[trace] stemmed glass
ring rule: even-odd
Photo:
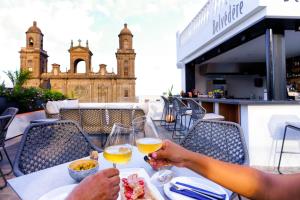
[[[143,154],[147,155],[154,152],[158,150],[162,147],[162,140],[159,136],[157,131],[152,121],[149,117],[143,116],[135,118],[132,122],[132,125],[134,134],[135,144],[140,152]],[[161,186],[164,184],[168,183],[173,177],[173,173],[171,170],[165,169],[168,167],[162,167],[151,177],[151,181],[156,185]]]
[[[132,127],[127,126],[119,123],[115,123],[110,134],[107,139],[103,155],[106,160],[113,163],[113,167],[116,168],[116,164],[124,164],[128,163],[131,159],[132,155],[132,146],[134,141],[133,138],[133,132]]]

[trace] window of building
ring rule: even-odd
[[[124,97],[129,97],[129,92],[126,88],[126,90],[124,90]]]
[[[34,44],[33,38],[29,38],[29,43],[28,43],[31,48]]]
[[[128,62],[129,61],[125,61],[124,64],[124,76],[129,76]]]

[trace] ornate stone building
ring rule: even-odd
[[[119,35],[119,47],[116,52],[117,66],[117,75],[113,72],[107,72],[105,64],[99,64],[99,72],[93,72],[92,69],[91,61],[93,53],[89,50],[88,41],[87,41],[84,47],[79,39],[77,46],[73,46],[73,41],[71,41],[71,46],[69,50],[70,56],[70,69],[66,72],[61,72],[59,64],[52,64],[52,71],[47,73],[47,61],[48,57],[47,53],[43,48],[43,34],[37,26],[37,22],[33,22],[33,26],[30,27],[26,33],[26,46],[20,50],[21,70],[26,69],[32,72],[32,77],[25,85],[29,87],[32,86],[36,87],[49,88],[63,93],[69,97],[77,98],[82,102],[108,102],[135,101],[135,58],[136,54],[132,46],[132,40],[133,36],[131,32],[127,27],[127,24],[125,24]],[[85,73],[78,73],[77,67],[79,62],[85,62]]]

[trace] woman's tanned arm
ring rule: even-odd
[[[300,199],[300,174],[290,175],[278,175],[266,173],[263,172],[250,167],[227,163],[225,162],[219,161],[203,155],[189,151],[169,141],[165,141],[161,150],[151,155],[154,160],[153,165],[159,165],[166,162],[181,167],[186,167],[234,192],[241,194],[241,195],[251,199],[266,199],[270,200],[295,199]]]

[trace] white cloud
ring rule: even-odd
[[[180,74],[176,67],[176,31],[186,25],[191,18],[197,13],[204,1],[188,0],[184,1],[180,0],[149,0],[145,1],[127,0],[50,0],[1,0],[0,5],[0,39],[0,55],[2,55],[0,62],[0,77],[2,81],[5,77],[2,72],[4,70],[14,70],[19,68],[19,52],[20,48],[25,46],[25,33],[35,19],[44,34],[44,47],[50,57],[48,61],[48,70],[53,62],[61,64],[63,70],[69,66],[69,56],[68,49],[72,38],[75,45],[79,37],[85,45],[85,40],[89,40],[89,45],[91,50],[94,54],[92,64],[95,71],[98,70],[98,65],[102,63],[107,64],[110,71],[113,67],[116,72],[116,61],[114,53],[118,47],[118,36],[119,32],[123,27],[123,22],[128,22],[128,25],[134,35],[134,47],[137,53],[136,62],[137,90],[137,94],[160,94],[173,84],[178,91],[180,90]],[[172,15],[167,19],[163,17],[167,14]],[[161,21],[162,18],[167,21]],[[156,81],[152,80],[154,76]]]

